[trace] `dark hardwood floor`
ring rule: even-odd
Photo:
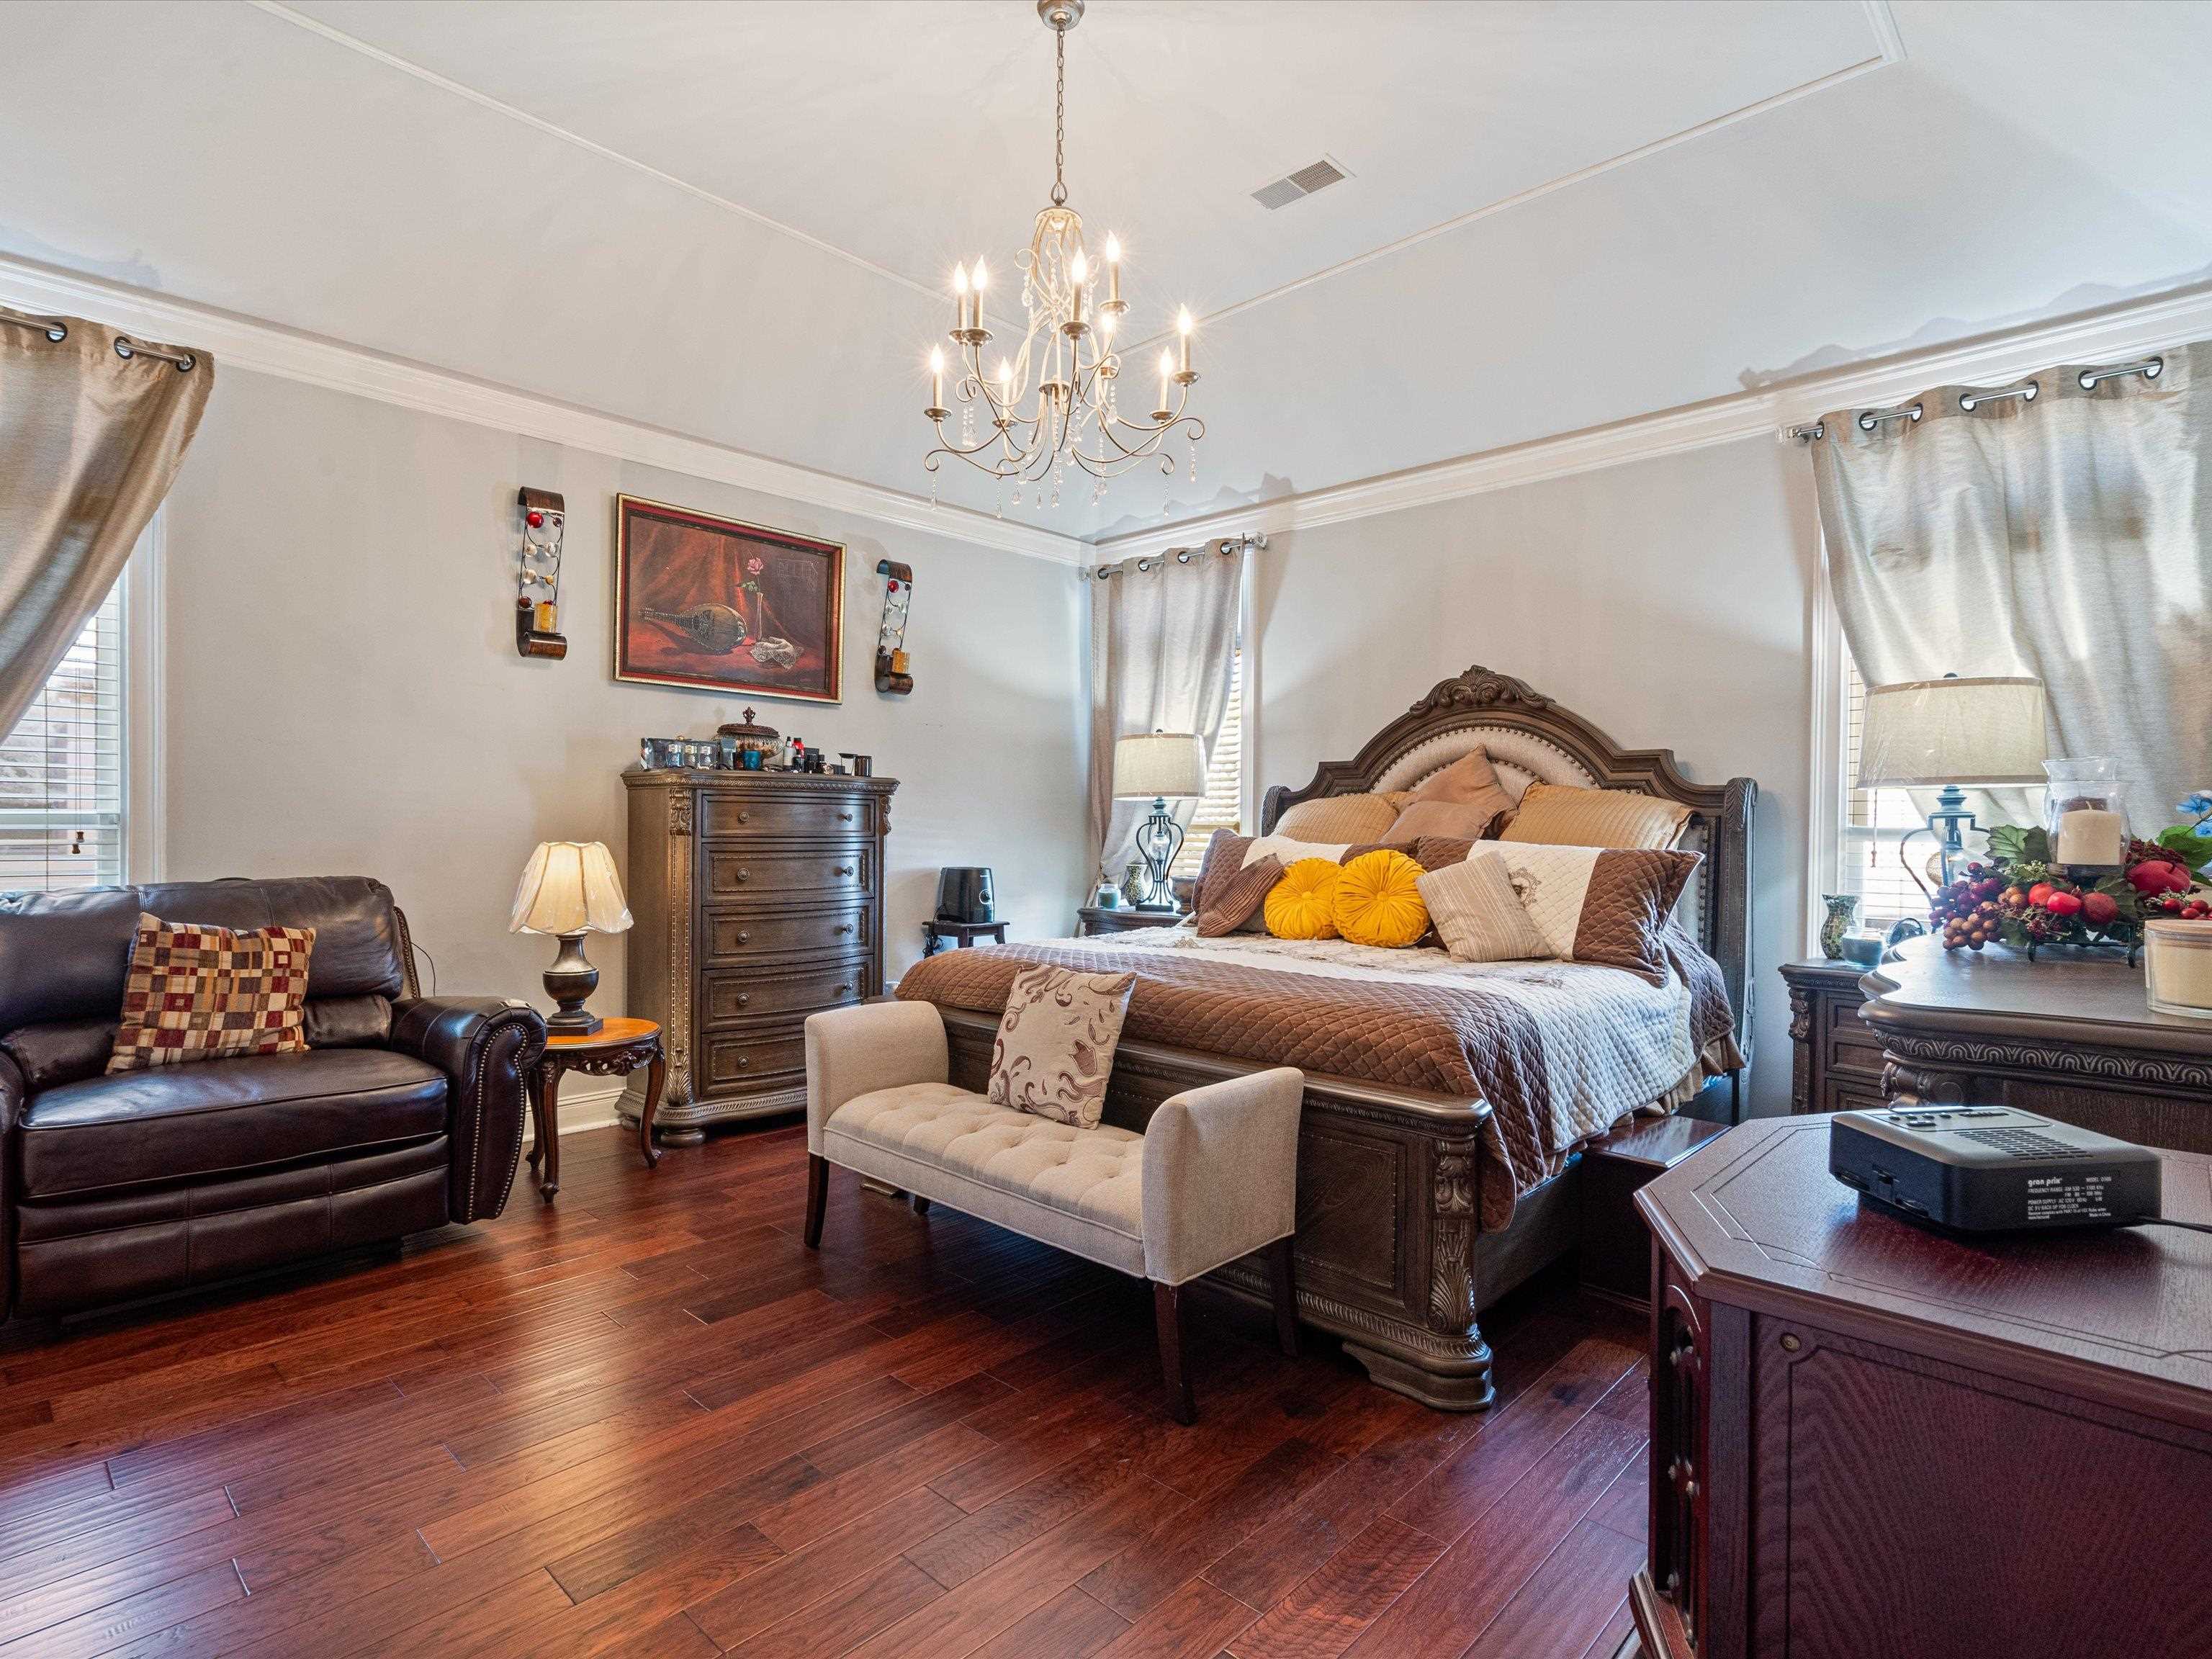
[[[937,1207],[926,1218],[836,1173],[823,1253],[802,1249],[803,1133],[781,1127],[719,1138],[645,1172],[627,1135],[594,1132],[563,1142],[563,1191],[547,1208],[524,1179],[497,1223],[417,1239],[400,1255],[81,1324],[0,1331],[0,1659],[149,1656],[821,1656],[1355,1659],[1607,1659],[1628,1632],[1624,1587],[1643,1553],[1645,1388],[1638,1323],[1541,1281],[1496,1311],[1500,1405],[1486,1415],[1445,1416],[1372,1387],[1316,1332],[1299,1361],[1279,1357],[1266,1316],[1201,1293],[1191,1331],[1200,1422],[1180,1429],[1163,1408],[1146,1288]]]

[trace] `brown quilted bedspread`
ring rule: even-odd
[[[898,997],[992,1015],[1002,1013],[1012,976],[1030,964],[1045,963],[1081,972],[1138,974],[1123,1033],[1127,1038],[1344,1078],[1486,1100],[1493,1111],[1481,1134],[1480,1226],[1490,1231],[1509,1225],[1516,1198],[1564,1168],[1567,1155],[1548,1150],[1549,1097],[1543,1050],[1534,1020],[1522,1005],[1462,981],[1436,986],[1331,978],[1243,966],[1171,951],[1134,953],[1063,944],[1010,945],[941,952],[909,968],[897,986]],[[1733,1024],[1718,967],[1684,934],[1670,941],[1669,954],[1692,986],[1693,1031],[1699,1052],[1729,1035]]]

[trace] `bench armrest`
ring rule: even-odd
[[[915,1001],[889,1001],[860,1005],[810,1015],[805,1023],[808,1146],[817,1156],[823,1151],[823,1126],[839,1108],[857,1097],[884,1089],[920,1083],[945,1083],[949,1075],[948,1046],[942,1018],[934,1005]]]
[[[448,1212],[453,1221],[463,1223],[496,1217],[503,1208],[519,1163],[524,1121],[527,1114],[526,1079],[543,1053],[547,1034],[542,1017],[526,1002],[493,998],[442,997],[400,1002],[394,1009],[388,1046],[444,1072],[449,1083],[451,1163]]]
[[[1144,1134],[1142,1222],[1147,1279],[1176,1285],[1293,1233],[1296,1224],[1296,1156],[1304,1085],[1303,1073],[1295,1068],[1276,1068],[1203,1086],[1168,1098],[1152,1115]]]

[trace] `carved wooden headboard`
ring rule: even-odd
[[[1401,716],[1374,735],[1351,762],[1323,762],[1303,789],[1276,786],[1267,791],[1261,814],[1262,832],[1270,831],[1287,808],[1301,800],[1349,793],[1410,788],[1479,744],[1486,750],[1504,789],[1517,798],[1531,781],[1640,792],[1687,805],[1692,814],[1679,844],[1705,856],[1678,912],[1723,969],[1735,1016],[1739,1046],[1750,1057],[1753,985],[1749,972],[1750,819],[1758,787],[1746,777],[1709,787],[1687,781],[1669,750],[1624,750],[1592,725],[1514,678],[1477,665],[1438,684]]]

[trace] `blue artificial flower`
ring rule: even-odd
[[[2212,817],[2191,826],[2191,833],[2199,838],[2212,839]]]
[[[2177,810],[2185,814],[2200,815],[2212,814],[2212,793],[2200,791],[2189,795],[2179,804]]]

